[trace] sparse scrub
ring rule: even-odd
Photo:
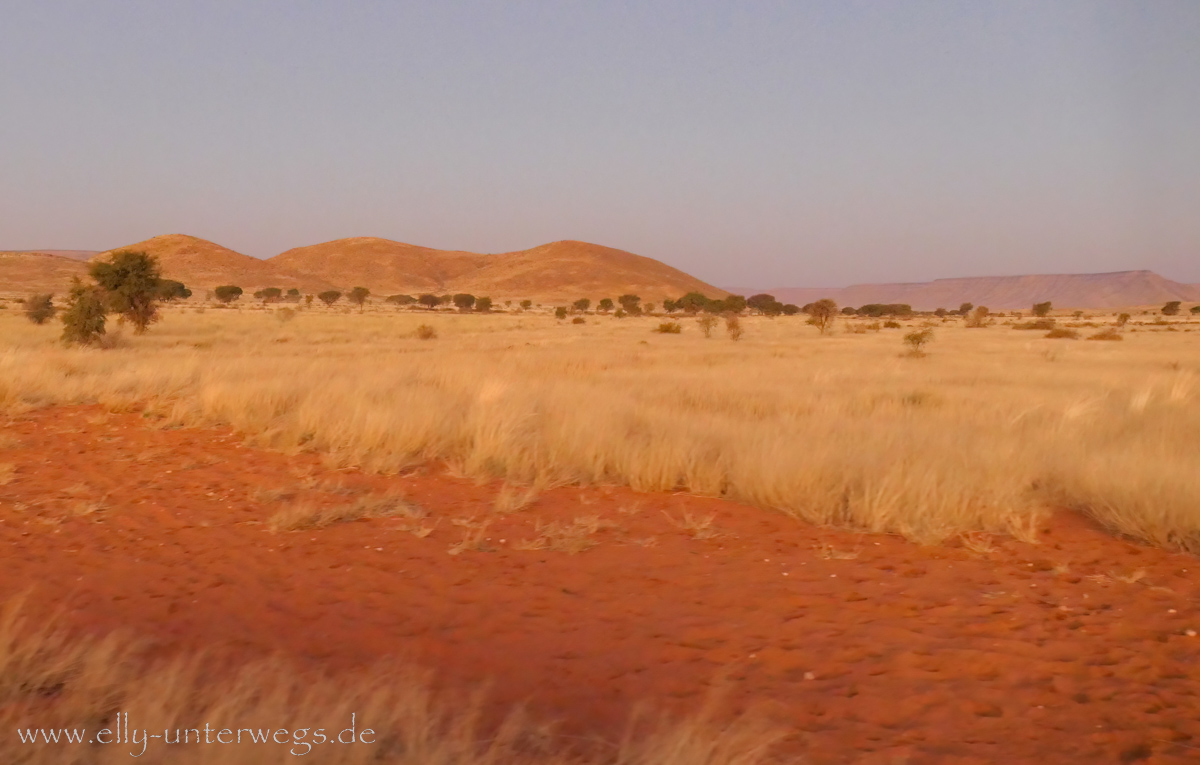
[[[1119,341],[1123,340],[1123,335],[1118,331],[1110,327],[1109,328],[1093,334],[1088,337],[1087,340],[1110,341]]]
[[[1056,321],[1050,317],[1037,320],[1017,323],[1013,325],[1013,329],[1017,330],[1036,331],[1048,331],[1053,330],[1056,326]]]
[[[1055,327],[1048,332],[1045,336],[1048,339],[1079,339],[1080,335],[1077,330],[1061,327]]]
[[[681,326],[678,322],[670,321],[661,323],[655,328],[655,332],[663,334],[680,334],[682,330]]]
[[[1018,333],[968,333],[958,324],[938,330],[938,344],[950,349],[935,365],[879,364],[886,338],[828,342],[769,316],[742,318],[763,341],[729,353],[708,344],[667,343],[653,353],[618,338],[643,338],[646,328],[605,322],[586,343],[564,336],[546,313],[488,317],[445,315],[437,347],[422,348],[418,361],[410,344],[417,318],[395,313],[347,316],[322,312],[306,317],[283,346],[275,323],[234,311],[214,311],[171,322],[123,354],[102,354],[29,343],[19,315],[0,321],[0,390],[8,407],[95,403],[131,409],[152,400],[166,414],[163,425],[226,425],[261,446],[319,452],[335,467],[349,465],[390,472],[425,461],[453,461],[469,477],[522,484],[619,482],[643,491],[685,491],[740,500],[818,523],[901,534],[932,543],[972,532],[1033,538],[1039,516],[1056,502],[1119,518],[1141,538],[1169,541],[1188,537],[1199,495],[1191,446],[1200,427],[1200,397],[1184,381],[1189,369],[1173,367],[1189,334],[1146,333],[1111,348],[1078,348],[1071,364],[1030,363],[1030,343]],[[1089,478],[1092,460],[1108,461],[1110,475]],[[902,394],[915,386],[933,397],[910,403]],[[796,443],[821,444],[821,449],[796,450]],[[1157,507],[1137,495],[1144,488]]]
[[[707,314],[696,320],[698,325],[705,338],[710,338],[713,330],[717,325],[718,321],[717,317],[709,314]]]
[[[424,512],[399,496],[374,496],[362,498],[352,503],[330,506],[323,506],[307,502],[295,503],[278,511],[269,518],[267,524],[271,531],[275,532],[322,528],[338,523],[360,520],[394,517],[417,518],[424,517]]]
[[[415,331],[415,338],[423,340],[429,340],[434,339],[438,336],[435,328],[426,324],[420,324]]]

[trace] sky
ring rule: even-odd
[[[657,258],[719,286],[827,286],[968,276],[1151,269],[1180,282],[1200,281],[1200,0],[815,1],[691,0],[384,2],[277,0],[114,1],[0,0],[0,249],[108,249],[166,233],[190,233],[257,257],[347,236],[376,236],[438,248],[504,253],[566,238],[590,241]]]

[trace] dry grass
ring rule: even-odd
[[[758,765],[777,761],[771,754],[784,737],[780,730],[748,715],[726,724],[717,720],[718,707],[711,702],[689,718],[677,721],[631,718],[627,735],[619,741],[583,742],[556,734],[552,726],[534,724],[517,710],[498,726],[485,725],[482,713],[483,694],[460,697],[432,692],[428,674],[389,664],[335,677],[299,669],[281,661],[263,661],[211,671],[228,664],[203,655],[165,660],[151,659],[141,645],[121,637],[73,637],[53,625],[34,625],[23,617],[18,603],[8,603],[0,617],[0,761],[30,765],[103,765],[126,762],[143,750],[142,744],[21,743],[17,729],[113,729],[119,712],[127,715],[128,724],[148,733],[194,729],[285,729],[281,743],[206,744],[168,744],[151,738],[136,762],[178,765],[265,765],[295,761],[308,750],[319,751],[319,762],[343,765],[608,765]],[[374,730],[365,743],[315,747],[315,728],[323,728],[331,738],[347,727],[353,713],[357,730]]]
[[[821,336],[797,318],[742,318],[740,342],[693,333],[665,337],[648,332],[659,320],[649,317],[604,318],[566,331],[551,316],[532,313],[486,316],[441,314],[300,312],[286,327],[290,342],[276,344],[281,326],[267,313],[233,310],[193,314],[172,310],[152,332],[115,351],[61,348],[55,333],[9,316],[0,317],[0,402],[12,410],[53,403],[97,402],[117,410],[149,406],[168,425],[230,425],[263,447],[321,451],[329,464],[392,472],[423,460],[441,461],[474,478],[500,478],[522,485],[617,482],[642,490],[680,490],[741,500],[817,523],[896,533],[931,544],[974,532],[1034,539],[1041,516],[1054,506],[1075,507],[1121,533],[1169,546],[1200,550],[1200,483],[1191,449],[1200,426],[1200,401],[1193,385],[1196,335],[1144,325],[1124,342],[1059,345],[1029,333],[940,325],[937,352],[916,365],[899,358],[888,332]],[[437,325],[438,343],[419,342],[413,332],[423,321]]]
[[[271,531],[275,532],[322,528],[338,523],[367,519],[398,517],[414,520],[425,518],[425,511],[397,496],[385,495],[364,497],[353,502],[330,506],[301,501],[291,504],[279,510],[268,518],[267,524]]]

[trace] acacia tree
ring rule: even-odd
[[[838,313],[838,307],[833,300],[827,298],[816,301],[806,307],[809,315],[808,323],[816,327],[821,334],[825,334],[832,328],[834,320]]]
[[[418,303],[428,309],[435,309],[441,302],[439,296],[427,293],[419,296],[418,299]]]
[[[1038,317],[1044,317],[1048,316],[1052,309],[1052,305],[1051,301],[1046,301],[1041,303],[1037,303],[1032,306],[1032,313]]]
[[[493,305],[492,298],[485,296],[476,298],[474,309],[479,312],[490,312]]]
[[[318,294],[317,297],[328,306],[331,306],[338,301],[342,296],[342,292],[335,290],[328,290]]]
[[[582,298],[573,302],[573,309],[580,313],[585,313],[589,308],[592,302],[587,298]]]
[[[370,294],[369,289],[359,286],[353,288],[347,296],[350,301],[359,307],[361,313],[362,313],[364,305]]]
[[[1171,316],[1177,315],[1179,313],[1181,305],[1181,301],[1170,301],[1165,304],[1161,310],[1164,315]]]
[[[155,257],[144,252],[122,251],[113,254],[111,260],[93,263],[89,270],[97,285],[104,291],[108,309],[121,315],[134,326],[136,335],[144,333],[150,324],[159,319],[158,305],[162,279],[158,262]]]
[[[598,310],[606,313],[614,308],[614,301],[610,298],[604,298],[599,301],[598,306]]]
[[[631,315],[640,315],[642,311],[640,304],[640,297],[632,294],[626,294],[621,296],[617,299],[624,311]]]
[[[244,293],[242,287],[231,285],[217,286],[214,291],[214,297],[223,304],[227,304],[237,299]]]
[[[458,293],[453,296],[454,305],[461,311],[465,312],[470,310],[474,305],[476,301],[476,297],[474,295],[467,293]]]

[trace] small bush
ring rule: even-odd
[[[1044,336],[1048,339],[1079,339],[1080,336],[1078,331],[1067,328],[1057,327],[1051,330]]]
[[[586,320],[582,317],[576,317],[572,319],[572,323],[575,324],[585,324]]]
[[[53,303],[51,294],[35,294],[24,300],[24,313],[31,322],[37,325],[42,325],[51,320],[57,311]]]
[[[1087,338],[1089,340],[1112,341],[1123,341],[1123,335],[1114,328],[1108,328],[1092,335]]]
[[[434,339],[437,337],[437,333],[434,327],[426,324],[420,324],[417,328],[415,332],[416,339],[427,340]]]
[[[676,322],[671,321],[660,323],[654,331],[658,333],[669,334],[680,334],[682,330],[681,325]]]
[[[891,329],[900,329],[902,325],[898,322],[893,320],[889,320],[883,323],[883,327]]]
[[[915,357],[925,356],[923,348],[933,339],[933,330],[928,328],[920,330],[907,333],[903,339],[904,343],[910,347],[909,354]]]
[[[713,329],[717,326],[718,320],[715,316],[706,314],[698,319],[697,322],[705,338],[710,338]]]
[[[744,331],[739,317],[735,314],[726,315],[726,330],[731,340],[737,342],[742,336]]]
[[[555,317],[558,319],[565,319],[568,313],[568,309],[564,306],[560,306],[555,308]]]
[[[295,310],[291,308],[283,308],[275,312],[275,318],[281,323],[287,323],[295,317]]]

